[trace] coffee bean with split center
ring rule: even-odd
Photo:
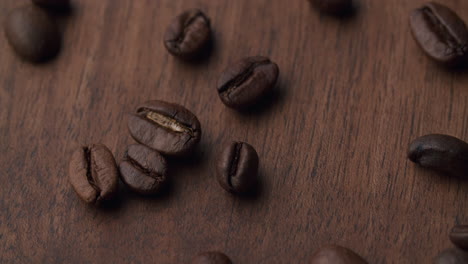
[[[220,185],[227,191],[235,193],[244,193],[252,190],[256,183],[259,163],[259,158],[255,149],[249,144],[242,142],[233,142],[227,145],[220,155],[217,170],[217,178]]]
[[[222,102],[227,106],[235,109],[242,110],[256,103],[274,87],[278,78],[279,72],[278,66],[268,58],[260,56],[244,58],[243,59],[226,68],[219,78],[217,85],[218,94]]]
[[[321,248],[314,253],[310,262],[310,264],[367,264],[367,261],[357,254],[351,250],[340,246],[334,245],[330,245]]]
[[[453,244],[462,249],[467,250],[468,250],[468,225],[457,225],[452,229],[449,237]]]
[[[6,37],[10,45],[17,54],[25,60],[37,63],[45,61],[55,56],[59,51],[61,39],[57,25],[48,14],[48,13],[40,8],[32,5],[14,9],[8,16],[4,28]]]
[[[412,34],[419,45],[427,55],[436,61],[451,66],[455,66],[466,62],[468,55],[468,30],[463,20],[452,10],[441,4],[430,2],[413,11],[410,16],[410,23]]]
[[[122,181],[132,190],[138,193],[147,195],[156,194],[163,186],[166,181],[167,167],[164,157],[154,150],[142,145],[135,144],[128,147],[128,149],[123,160],[120,164],[120,173]]]
[[[69,180],[75,191],[81,199],[87,203],[96,203],[110,199],[116,194],[118,186],[118,172],[115,160],[110,150],[105,146],[101,144],[93,144],[93,145],[81,147],[77,150],[76,150],[72,156],[69,168]]]
[[[201,11],[197,9],[192,9],[183,13],[175,18],[166,30],[164,38],[164,43],[166,48],[172,55],[183,58],[188,59],[192,58],[200,53],[208,44],[211,36],[211,32],[210,21],[206,15]]]
[[[184,107],[177,104],[156,100],[147,102],[138,107],[135,114],[130,115],[128,121],[128,126],[131,136],[138,142],[162,153],[168,155],[183,155],[188,153],[193,150],[200,140],[201,136],[201,126],[196,116]]]
[[[468,178],[468,143],[465,142],[459,139],[448,135],[436,134],[432,134],[417,138],[410,144],[408,152],[408,158],[414,162],[425,168],[431,169],[454,176],[462,178]]]
[[[191,264],[232,264],[231,260],[224,254],[220,252],[212,251],[214,252],[207,252],[198,254],[192,261]]]

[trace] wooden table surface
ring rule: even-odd
[[[0,38],[0,169],[0,263],[187,263],[199,251],[222,250],[236,263],[307,263],[315,249],[325,244],[334,243],[351,248],[372,263],[429,263],[432,257],[449,245],[448,232],[454,224],[468,223],[468,183],[418,168],[406,159],[406,150],[411,139],[430,133],[446,133],[468,141],[468,71],[447,71],[436,65],[423,54],[412,38],[408,24],[408,12],[424,3],[419,0],[360,0],[356,14],[342,20],[318,14],[306,0],[203,0],[183,1],[161,0],[75,0],[72,14],[60,21],[64,29],[63,48],[56,59],[46,65],[32,65],[21,61],[13,53],[2,34]],[[126,115],[148,99],[160,99],[184,105],[199,117],[203,132],[199,149],[190,158],[170,160],[171,187],[159,197],[140,197],[122,188],[120,199],[110,208],[101,209],[86,205],[80,201],[68,182],[68,162],[74,149],[85,143],[101,142],[109,146],[119,161],[128,145],[134,143],[127,130]],[[228,63],[250,55],[266,55],[279,64],[281,72],[277,88],[256,108],[241,114],[227,108],[220,102],[215,88],[218,76]],[[211,17],[215,39],[212,52],[206,60],[196,63],[184,63],[169,55],[162,43],[164,30],[174,16],[189,7],[199,7]],[[256,148],[261,159],[260,173],[261,185],[256,195],[242,198],[232,196],[219,187],[215,175],[216,160],[221,147],[232,140],[247,141]],[[468,0],[442,0],[447,5],[468,21]],[[1,20],[13,8],[28,1],[1,0]]]

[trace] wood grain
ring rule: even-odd
[[[0,168],[0,263],[187,263],[199,251],[220,250],[230,256],[235,263],[307,263],[314,250],[325,244],[334,243],[351,248],[372,263],[429,263],[431,258],[450,245],[448,233],[453,224],[468,224],[468,183],[418,168],[406,159],[406,149],[412,139],[428,133],[446,133],[468,141],[468,71],[450,72],[438,66],[425,57],[412,38],[408,26],[408,12],[424,3],[419,0],[360,1],[355,17],[336,19],[318,14],[306,0],[173,1],[169,0],[75,0],[73,13],[60,21],[64,29],[63,48],[57,59],[45,65],[31,65],[20,60],[13,54],[3,35],[0,39]],[[101,142],[109,146],[119,161],[131,140],[126,127],[126,115],[147,99],[159,99],[183,104],[199,117],[204,132],[200,146],[192,158],[170,161],[172,184],[166,194],[153,198],[140,197],[122,189],[120,202],[104,210],[87,206],[78,199],[67,181],[68,161],[74,148],[84,143]],[[279,64],[281,73],[277,90],[253,111],[240,114],[226,108],[219,99],[215,87],[218,76],[228,63],[248,55],[266,55]],[[213,51],[207,59],[196,64],[183,63],[169,55],[162,44],[164,30],[173,17],[188,7],[200,7],[211,17],[215,35]],[[232,140],[247,141],[256,148],[261,158],[261,188],[256,196],[241,199],[228,194],[216,183],[215,162],[221,147]],[[463,0],[443,0],[447,4],[468,22],[468,2]],[[28,1],[1,0],[1,20],[13,8]]]

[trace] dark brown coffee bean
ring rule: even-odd
[[[211,35],[210,21],[206,15],[201,11],[197,9],[191,9],[176,17],[167,29],[164,38],[164,43],[166,48],[172,55],[184,58],[191,58],[199,53],[206,46],[210,39]]]
[[[352,0],[310,0],[312,3],[316,5],[319,10],[325,13],[339,15],[344,14],[351,10],[352,8]]]
[[[64,7],[68,6],[70,1],[68,0],[32,0],[35,4],[46,7]]]
[[[14,9],[9,15],[5,24],[5,33],[9,43],[17,54],[26,60],[33,62],[41,62],[49,59],[56,55],[60,46],[60,35],[57,27],[55,23],[44,10],[32,5]]]
[[[104,200],[108,200],[114,196],[117,191],[118,183],[118,173],[115,160],[111,152],[105,145],[98,144],[82,147],[75,151],[72,156],[69,171],[69,181],[80,198],[87,203],[96,203]]]
[[[408,152],[408,158],[412,161],[423,167],[435,170],[440,172],[447,173],[453,176],[464,178],[468,178],[468,143],[451,136],[438,134],[431,134],[416,139],[410,144]]]
[[[445,250],[441,253],[434,259],[433,264],[467,264],[468,262],[468,252],[466,251],[461,250],[457,248],[450,248]]]
[[[220,252],[206,252],[198,255],[193,259],[191,263],[194,264],[232,264],[231,260],[224,254]]]
[[[462,19],[453,11],[447,7],[443,5],[431,2],[426,4],[422,7],[413,11],[410,16],[410,24],[414,38],[427,55],[438,62],[453,66],[465,62],[467,58],[468,50],[468,31],[466,26]]]
[[[250,191],[256,182],[259,163],[259,158],[257,153],[251,145],[243,142],[233,142],[224,149],[219,158],[217,178],[221,186],[227,191],[235,193],[242,193]]]
[[[159,101],[149,101],[138,107],[136,114],[130,115],[128,122],[128,128],[133,138],[140,143],[167,155],[183,155],[194,149],[201,137],[201,129],[200,124],[195,115],[185,108],[176,104]]]
[[[277,65],[265,57],[258,56],[256,57],[248,57],[228,67],[222,74],[218,81],[217,90],[220,98],[226,106],[240,110],[255,103],[270,90],[272,89],[276,82],[279,74],[279,69]]]
[[[167,165],[165,159],[156,151],[142,145],[135,144],[130,146],[129,146],[124,158],[120,165],[120,173],[122,181],[132,190],[141,194],[156,194],[164,184],[166,180]]]
[[[462,249],[467,250],[468,250],[468,225],[458,225],[452,228],[450,235],[450,240],[451,240],[453,244]]]
[[[318,250],[313,254],[310,264],[367,264],[366,260],[365,260],[357,254],[349,249],[339,246],[333,245],[329,245],[331,246],[326,246]]]

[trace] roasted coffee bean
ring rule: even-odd
[[[128,122],[128,128],[133,138],[140,143],[167,155],[184,155],[194,149],[201,137],[201,129],[200,124],[195,115],[185,108],[176,104],[159,101],[149,101],[138,107],[136,114],[130,115]]]
[[[220,252],[206,252],[198,255],[193,259],[191,263],[194,264],[232,264],[231,260],[224,254]]]
[[[56,55],[60,46],[60,35],[56,24],[45,11],[40,8],[31,5],[29,6],[21,7],[14,10],[9,14],[5,24],[5,34],[8,41],[17,54],[26,60],[33,62],[41,62],[49,59]]]
[[[453,176],[464,178],[468,178],[468,143],[451,136],[438,134],[431,134],[416,139],[410,144],[408,152],[408,158],[412,161],[423,167],[435,170],[440,172],[447,173]]]
[[[339,15],[344,14],[348,12],[352,9],[352,0],[310,0],[312,3],[316,5],[319,10],[325,13]]]
[[[468,252],[457,248],[450,248],[445,250],[441,253],[434,259],[433,264],[467,264],[468,262]]]
[[[220,98],[226,106],[240,110],[246,107],[250,106],[259,101],[259,99],[272,89],[276,82],[279,74],[279,69],[277,65],[265,57],[258,56],[256,57],[248,57],[228,67],[222,74],[218,81],[217,90]]]
[[[211,35],[210,21],[206,15],[201,11],[197,9],[192,9],[183,13],[174,19],[174,20],[167,29],[164,38],[164,42],[165,46],[170,53],[175,56],[185,58],[191,58],[199,54],[209,42]]]
[[[254,187],[256,182],[259,163],[259,158],[257,153],[251,145],[243,142],[232,142],[224,149],[220,156],[218,163],[218,169],[217,178],[221,186],[227,191],[235,193],[242,193],[250,191]]]
[[[413,11],[410,16],[410,24],[414,38],[427,55],[438,62],[452,66],[457,65],[466,61],[468,52],[468,31],[466,26],[462,19],[453,11],[446,6],[436,3],[431,2],[426,4],[422,7]]]
[[[326,246],[316,251],[313,255],[311,261],[308,262],[311,264],[367,264],[366,260],[365,260],[354,252],[349,249],[339,246],[333,245],[329,245],[331,246]]]
[[[453,244],[462,249],[467,250],[468,250],[468,225],[457,225],[452,229],[449,237]]]
[[[118,183],[118,172],[115,160],[111,152],[106,146],[99,144],[96,144],[82,147],[75,151],[72,156],[69,171],[69,181],[80,198],[87,203],[97,203],[104,200],[108,200],[114,196],[117,191]]]
[[[46,7],[64,7],[68,6],[70,1],[68,0],[32,0],[35,4]]]
[[[120,173],[122,181],[132,190],[141,194],[156,194],[164,184],[166,180],[167,165],[165,159],[156,151],[145,146],[137,144],[129,146],[124,158],[120,165]]]

